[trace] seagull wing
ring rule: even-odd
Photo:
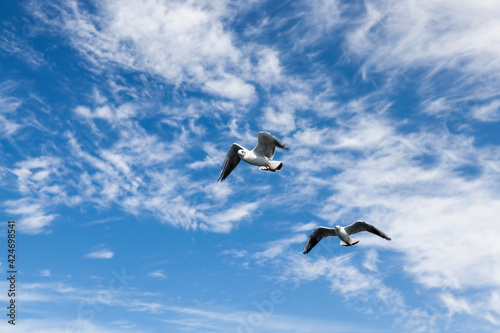
[[[233,143],[229,149],[222,167],[221,170],[219,177],[217,181],[224,181],[227,177],[236,167],[239,163],[241,159],[238,154],[239,149],[245,149],[245,148],[235,143]]]
[[[363,221],[357,221],[350,225],[346,227],[345,226],[345,231],[350,235],[358,233],[363,231],[367,231],[374,234],[379,236],[388,240],[392,239],[389,237],[383,232],[372,225]]]
[[[307,241],[304,248],[303,253],[304,254],[306,254],[310,252],[312,248],[316,245],[325,237],[337,236],[336,231],[334,228],[319,227],[312,232]]]
[[[288,151],[288,147],[277,138],[271,134],[267,132],[258,132],[258,142],[253,151],[256,155],[262,155],[268,158],[273,158],[275,151],[276,147],[282,148]]]

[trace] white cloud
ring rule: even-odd
[[[46,269],[39,271],[39,275],[41,276],[50,277],[51,275],[51,273],[49,269]]]
[[[6,136],[10,136],[18,130],[21,126],[18,124],[10,120],[3,115],[0,114],[0,124],[2,124],[2,126],[0,130],[3,134],[1,135]]]
[[[231,99],[240,100],[244,104],[251,102],[255,97],[255,88],[251,85],[246,83],[242,80],[233,76],[227,75],[223,79],[206,81],[203,87],[203,91],[204,91],[223,97]]]
[[[335,0],[311,0],[305,2],[309,5],[311,10],[310,17],[307,21],[314,24],[317,27],[322,30],[329,30],[342,22],[341,17],[341,12],[339,6],[341,1]]]
[[[47,156],[28,158],[18,162],[11,168],[7,170],[9,174],[15,176],[15,181],[10,185],[11,189],[16,189],[23,197],[16,200],[8,200],[2,205],[7,213],[20,222],[20,230],[29,233],[36,234],[46,230],[51,223],[56,218],[57,214],[50,214],[46,212],[52,210],[58,205],[63,204],[69,206],[73,206],[81,202],[81,197],[78,195],[68,195],[67,188],[72,182],[60,182],[61,175],[66,174],[65,166],[62,159],[47,155]]]
[[[352,323],[345,323],[337,321],[334,323],[324,320],[312,319],[299,316],[282,315],[279,310],[283,303],[287,301],[287,293],[277,290],[279,293],[278,303],[273,303],[269,294],[268,299],[256,300],[254,304],[267,302],[264,311],[254,308],[247,311],[239,311],[229,310],[222,308],[212,308],[208,309],[171,306],[165,308],[171,312],[178,314],[180,318],[165,320],[168,324],[173,324],[189,332],[251,332],[261,330],[261,331],[281,333],[282,332],[299,332],[303,333],[324,332],[365,332],[365,329]]]
[[[312,232],[316,227],[317,229],[318,225],[316,222],[312,221],[311,222],[302,224],[296,224],[292,226],[292,230],[295,232],[311,231]]]
[[[95,107],[93,110],[85,106],[78,106],[73,110],[77,115],[83,118],[88,120],[95,119],[104,119],[112,123],[132,117],[136,115],[136,111],[133,105],[129,103],[127,104],[123,104],[117,107],[110,106],[109,104],[99,103],[100,105]],[[107,102],[102,98],[97,95],[96,100]],[[98,94],[97,90],[95,94]],[[93,128],[95,131],[95,126]]]
[[[207,196],[212,198],[221,202],[225,202],[230,195],[233,194],[233,190],[229,184],[224,182],[225,183],[212,183],[204,187],[203,190]]]
[[[83,117],[88,118],[101,118],[110,120],[112,115],[109,106],[97,107],[95,111],[92,112],[88,107],[81,106],[77,106],[79,107],[75,108],[75,113]]]
[[[130,322],[130,321],[123,320],[119,320],[117,321],[111,322],[112,325],[119,326],[120,329],[127,329],[127,330],[137,326],[136,324]]]
[[[164,274],[164,270],[156,270],[156,271],[148,273],[148,277],[149,276],[154,278],[163,279],[161,280],[169,278],[168,277],[168,276]]]
[[[376,272],[377,270],[377,265],[380,261],[378,258],[378,254],[376,250],[372,249],[371,249],[366,252],[366,257],[364,262],[363,263],[363,267],[370,271]]]
[[[497,95],[500,75],[500,67],[497,60],[500,55],[500,38],[497,32],[500,26],[497,18],[500,14],[500,9],[495,0],[483,1],[477,5],[466,0],[455,1],[449,0],[437,2],[431,0],[417,1],[410,0],[402,1],[369,1],[365,1],[366,13],[355,29],[347,34],[347,52],[351,55],[360,56],[364,62],[363,74],[373,70],[388,73],[399,74],[415,68],[423,69],[426,74],[421,83],[427,94],[433,94],[433,82],[429,80],[438,75],[449,71],[444,78],[447,82],[454,82],[445,89],[452,94],[482,99]],[[458,90],[465,86],[467,90]]]
[[[249,219],[254,211],[259,207],[259,203],[255,202],[251,203],[240,203],[236,206],[215,214],[209,217],[204,223],[200,225],[200,229],[209,230],[216,232],[227,233],[231,231],[234,227],[234,222],[238,222],[244,219]]]
[[[76,158],[81,169],[79,176],[81,180],[76,188],[86,200],[103,206],[115,201],[126,211],[133,214],[137,214],[142,211],[149,211],[159,217],[162,221],[187,228],[196,228],[197,224],[196,219],[205,217],[195,205],[191,206],[189,202],[189,194],[193,187],[190,183],[186,182],[187,176],[172,168],[183,154],[187,145],[187,133],[183,132],[172,141],[164,142],[156,135],[150,134],[134,120],[126,119],[118,122],[109,129],[108,136],[116,131],[118,138],[106,149],[101,149],[98,141],[89,149],[77,141],[76,134],[66,133],[71,150],[71,154]],[[187,197],[179,196],[178,190],[184,191]],[[91,119],[91,129],[95,124]],[[93,131],[99,133],[97,126]]]
[[[141,291],[136,291],[132,289],[125,293],[114,294],[111,302],[105,304],[115,310],[120,308],[129,311],[146,311],[154,318],[159,318],[165,322],[171,330],[179,329],[190,332],[232,332],[239,328],[244,332],[245,328],[258,329],[275,332],[287,332],[294,331],[307,333],[328,331],[329,332],[366,332],[364,328],[353,323],[331,322],[319,319],[281,314],[289,298],[289,292],[285,289],[275,289],[254,302],[246,308],[239,310],[225,305],[211,304],[200,304],[196,306],[183,306],[176,302],[165,304],[151,301],[151,294],[145,294]],[[22,285],[27,304],[35,305],[43,309],[40,304],[48,304],[56,300],[61,304],[83,304],[104,305],[101,301],[95,299],[100,290],[73,288],[62,283],[33,283]],[[50,316],[44,321],[25,318],[23,326],[29,328],[31,332],[41,333],[50,332],[64,332],[65,329],[72,330],[78,329],[82,332],[94,332],[107,333],[116,332],[115,327],[101,326],[96,322],[91,323],[84,320],[62,320]],[[114,326],[127,326],[127,331],[136,332],[133,328],[140,323],[119,320],[110,323]],[[255,316],[262,316],[263,320],[255,321]],[[168,320],[164,320],[166,311],[168,315]],[[124,327],[120,327],[117,331],[123,331]],[[147,327],[142,326],[142,333]],[[5,286],[7,282],[0,282]],[[261,307],[255,306],[257,302]]]
[[[57,215],[55,214],[47,214],[44,204],[40,200],[29,198],[24,198],[16,200],[8,200],[3,204],[5,211],[12,217],[10,218],[19,222],[18,226],[19,230],[31,234],[37,234],[43,232],[46,227],[49,226]]]
[[[265,123],[267,128],[271,130],[277,131],[279,132],[288,133],[296,129],[295,121],[295,117],[293,111],[294,110],[289,110],[278,112],[272,107],[267,107],[264,112],[263,123]]]
[[[206,153],[207,155],[203,161],[198,160],[188,165],[191,168],[197,170],[207,167],[222,165],[222,161],[224,161],[225,156],[225,152],[218,151],[214,145],[208,143],[204,143],[202,148]]]
[[[282,69],[279,58],[279,54],[277,51],[266,48],[261,49],[263,50],[258,51],[260,58],[257,65],[255,70],[258,77],[258,81],[265,86],[277,83],[283,80]]]
[[[500,119],[500,100],[495,100],[483,106],[476,107],[472,109],[472,116],[477,119],[486,122],[490,122],[499,121]]]
[[[466,313],[470,314],[471,310],[466,300],[462,299],[458,299],[453,295],[450,293],[445,293],[441,295],[440,294],[440,299],[444,302],[446,306],[449,310],[450,311],[450,315],[452,315],[456,313]]]
[[[44,11],[35,4],[31,4],[37,18],[56,28],[69,39],[72,45],[97,68],[102,69],[109,65],[141,71],[162,77],[166,83],[178,86],[186,84],[224,98],[238,101],[245,104],[255,99],[255,87],[247,81],[254,80],[248,52],[258,59],[261,69],[266,68],[272,69],[276,73],[276,57],[267,52],[264,47],[246,47],[244,52],[236,45],[233,34],[226,28],[226,20],[231,19],[233,13],[226,1],[215,2],[205,1],[177,1],[171,2],[144,0],[139,2],[113,0],[100,5],[96,14],[91,14],[78,5],[69,5],[60,8],[61,15],[59,20],[48,20]],[[244,10],[245,6],[239,6],[238,10]],[[91,114],[80,109],[86,116]],[[269,75],[262,79],[270,79]]]
[[[18,177],[18,186],[21,193],[26,194],[48,190],[53,177],[60,174],[60,168],[62,161],[58,158],[43,156],[43,157],[27,159],[27,160],[16,163],[16,168],[11,171]]]
[[[114,257],[114,253],[108,249],[102,249],[86,254],[85,256],[86,258],[99,259],[110,259]]]
[[[10,136],[22,128],[23,126],[16,121],[12,119],[22,102],[20,99],[10,96],[15,85],[13,82],[8,81],[6,82],[1,82],[0,85],[0,135],[8,138]]]
[[[254,257],[259,261],[264,261],[276,258],[278,256],[283,255],[285,251],[289,248],[290,245],[300,243],[305,243],[307,237],[303,234],[295,235],[291,237],[272,241],[272,242],[268,243],[265,250],[260,252],[255,252]]]
[[[36,28],[32,23],[25,22],[21,29],[14,31],[3,29],[0,38],[0,50],[9,55],[17,56],[25,62],[33,67],[39,67],[47,64],[43,54],[37,51],[30,45],[29,41],[31,37],[31,30]]]
[[[20,331],[18,326],[22,325],[23,332],[44,333],[66,333],[70,331],[77,331],[83,333],[114,333],[123,332],[123,330],[104,326],[85,320],[75,320],[71,321],[52,318],[42,319],[33,319],[25,318],[21,324],[15,325],[5,325],[3,332],[8,333],[15,333]],[[139,331],[127,329],[127,331],[132,333]]]
[[[231,250],[225,250],[222,252],[220,253],[223,255],[228,255],[233,257],[234,258],[241,258],[246,256],[247,255],[247,251],[245,250],[240,250],[240,251],[233,249],[229,249]]]

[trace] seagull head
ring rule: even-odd
[[[335,228],[337,230],[341,229],[340,228],[340,225],[336,225]]]
[[[241,159],[246,153],[246,151],[242,149],[240,149],[239,151],[238,149],[238,154],[240,157]]]

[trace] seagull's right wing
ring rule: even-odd
[[[337,236],[335,228],[317,227],[312,233],[309,237],[305,245],[303,252],[303,254],[306,254],[311,251],[312,248],[319,243],[322,238],[326,237]]]
[[[273,135],[267,132],[258,132],[258,142],[253,151],[258,155],[264,156],[271,159],[274,156],[276,147],[282,148],[288,150],[288,146],[286,145]]]
[[[222,167],[221,170],[219,177],[217,181],[224,181],[227,177],[236,167],[239,163],[241,159],[238,154],[239,149],[244,149],[243,147],[235,143],[233,143],[229,149]]]
[[[383,232],[372,225],[367,223],[363,221],[357,221],[352,224],[346,227],[345,228],[346,232],[350,235],[364,231],[367,231],[374,234],[379,236],[388,240],[392,239]]]

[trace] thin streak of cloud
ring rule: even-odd
[[[110,259],[114,257],[114,253],[108,249],[102,249],[86,254],[85,256],[86,258],[97,259]]]

